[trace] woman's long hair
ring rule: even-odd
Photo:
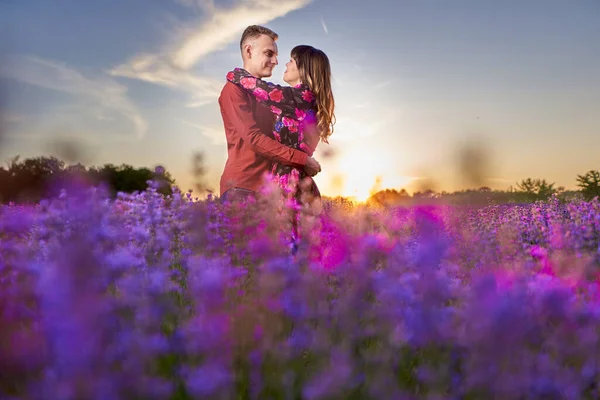
[[[335,104],[331,86],[331,70],[329,60],[324,52],[311,46],[305,45],[300,45],[293,48],[291,52],[291,57],[295,60],[299,73],[301,81],[308,86],[315,98],[317,109],[317,126],[321,140],[326,143],[333,132],[333,127],[335,123],[335,116],[334,112]]]

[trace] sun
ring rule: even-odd
[[[350,174],[344,178],[344,188],[342,192],[342,196],[352,198],[359,202],[364,202],[372,195],[380,190],[391,189],[399,190],[408,186],[416,179],[408,176],[395,176],[377,175],[369,179],[366,177],[362,178],[362,179]]]
[[[394,189],[399,190],[403,188],[407,188],[416,178],[410,176],[406,176],[399,173],[398,161],[391,153],[383,154],[380,152],[371,152],[372,155],[359,152],[360,151],[348,151],[336,159],[336,168],[338,175],[341,179],[339,186],[335,189],[336,195],[352,198],[359,202],[364,202],[374,193],[380,190],[389,189]]]

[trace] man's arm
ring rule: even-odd
[[[223,118],[233,124],[238,132],[246,138],[251,147],[255,152],[275,161],[298,168],[303,168],[307,163],[308,156],[305,152],[293,149],[265,135],[257,126],[245,92],[244,90],[232,84],[225,87],[219,100],[221,111]]]

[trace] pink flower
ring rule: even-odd
[[[252,89],[256,87],[256,78],[252,77],[245,77],[240,80],[241,85],[246,89]]]
[[[295,120],[287,117],[283,117],[282,121],[285,126],[289,128],[287,129],[291,132],[296,132],[298,131],[298,127],[297,126],[298,122]]]
[[[270,108],[272,112],[278,115],[280,115],[282,112],[282,110],[274,106],[271,106]]]
[[[275,89],[274,90],[270,92],[269,97],[272,101],[279,103],[283,98],[283,95],[280,89]]]
[[[303,101],[304,100],[308,102],[312,102],[314,99],[314,97],[311,91],[307,90],[305,90],[302,94]]]
[[[296,107],[295,112],[295,114],[298,120],[298,121],[302,121],[306,116],[306,112],[303,110],[297,109]]]
[[[268,98],[268,94],[264,89],[260,88],[256,88],[253,92],[254,96],[259,100],[257,101],[266,101]]]
[[[278,132],[274,131],[272,132],[277,141],[281,142],[281,137]]]
[[[300,146],[300,149],[307,153],[310,153],[310,150],[308,146],[304,143],[300,143],[299,148]]]
[[[226,77],[228,81],[232,81],[234,80],[234,76],[235,76],[233,72],[231,71],[229,72],[228,73]]]
[[[289,182],[289,176],[287,173],[279,178],[279,182],[282,187],[287,187]]]
[[[531,256],[538,259],[546,258],[546,257],[548,253],[546,249],[540,246],[535,245],[530,248],[530,250]]]
[[[287,127],[289,127],[293,126],[297,124],[295,120],[288,117],[283,117],[282,120],[283,124]]]
[[[329,232],[327,232],[328,240],[315,247],[311,258],[316,264],[320,264],[321,268],[326,271],[333,271],[342,265],[347,259],[351,246],[349,238],[344,231],[332,225],[327,227]]]
[[[389,253],[393,249],[395,245],[395,241],[388,235],[384,233],[380,233],[376,235],[375,236],[375,237],[377,241],[377,248],[383,252],[385,253]]]

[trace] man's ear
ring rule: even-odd
[[[252,57],[252,44],[248,43],[243,46],[243,54],[244,58],[251,59]]]

